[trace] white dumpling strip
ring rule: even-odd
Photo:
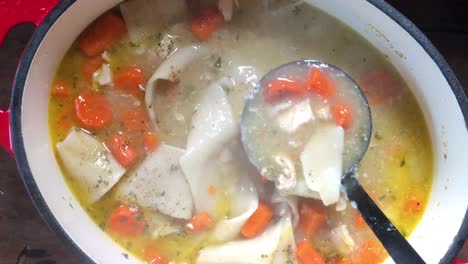
[[[159,33],[164,27],[176,22],[186,16],[188,8],[185,0],[173,0],[169,1],[165,0],[134,0],[130,1],[126,1],[120,4],[120,9],[128,30],[130,41],[137,42],[143,38]]]
[[[217,197],[210,194],[207,190],[212,186],[219,190],[223,190],[226,186],[230,186],[241,175],[234,175],[230,173],[226,175],[221,171],[223,164],[221,152],[229,147],[229,144],[239,132],[238,124],[233,119],[231,109],[228,103],[226,95],[222,87],[223,79],[209,86],[205,92],[199,104],[199,106],[192,118],[192,129],[188,135],[186,153],[180,158],[180,164],[183,171],[190,186],[194,200],[195,207],[198,212],[205,211],[214,216],[217,202]]]
[[[344,148],[344,131],[342,127],[332,124],[325,124],[318,128],[309,140],[300,156],[303,171],[303,175],[306,184],[309,189],[318,192],[322,201],[326,206],[337,202],[340,196],[341,181],[342,173],[342,159]]]
[[[292,225],[290,217],[286,217],[282,220],[284,221],[280,238],[280,240],[273,258],[271,264],[294,264],[299,263],[296,257],[296,246],[295,242],[293,225]]]
[[[177,81],[176,79],[177,73],[181,71],[192,62],[208,53],[208,50],[203,47],[194,45],[181,48],[167,58],[158,68],[150,78],[146,85],[145,96],[145,101],[148,113],[152,122],[155,128],[157,127],[156,122],[156,114],[153,108],[154,95],[155,93],[154,91],[157,87],[157,80],[168,80],[173,82]]]
[[[179,159],[184,154],[184,150],[169,145],[161,144],[158,148],[145,159],[141,165],[119,184],[117,192],[117,197],[126,200],[133,200],[142,206],[155,208],[162,213],[175,218],[188,219],[192,217],[193,202],[190,188],[179,166]]]
[[[252,239],[235,241],[215,246],[208,247],[201,250],[196,262],[198,264],[253,264],[286,263],[288,262],[279,262],[286,257],[280,253],[283,246],[289,244],[295,247],[294,243],[293,230],[290,219],[289,217],[284,217],[277,223],[270,226],[260,235]]]
[[[90,201],[94,202],[98,200],[118,182],[121,177],[126,171],[116,160],[109,151],[102,143],[92,136],[81,130],[73,127],[64,141],[57,143],[56,147],[61,160],[64,166],[73,178],[77,180],[84,188],[88,195]]]
[[[228,219],[224,219],[218,222],[215,227],[213,233],[212,239],[216,241],[228,241],[233,239],[239,235],[241,229],[244,224],[255,211],[258,206],[258,196],[254,186],[246,172],[239,176],[241,177],[241,181],[239,185],[239,190],[233,190],[236,192],[231,202],[231,210],[233,217]]]
[[[296,184],[293,189],[283,192],[282,191],[283,195],[292,195],[316,199],[321,199],[320,194],[316,191],[309,189],[303,177],[298,177],[296,183]]]

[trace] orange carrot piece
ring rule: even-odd
[[[169,263],[167,259],[162,256],[161,255],[156,248],[150,245],[148,245],[143,249],[143,253],[144,259],[148,264],[167,264]]]
[[[124,91],[130,94],[138,95],[138,94],[143,92],[141,88],[145,83],[146,79],[144,72],[139,68],[135,66],[131,66],[123,69],[118,72],[115,76],[113,81],[116,88],[120,90]]]
[[[93,78],[93,73],[99,69],[102,65],[104,63],[104,59],[100,56],[96,56],[96,57],[89,58],[84,61],[82,65],[81,72],[82,78],[88,82],[91,83]]]
[[[140,219],[140,214],[137,208],[130,207],[129,205],[121,205],[112,212],[107,222],[106,226],[110,231],[123,236],[134,237],[139,235],[143,233],[145,229],[146,224],[144,220]]]
[[[108,12],[99,18],[89,27],[85,31],[80,37],[78,43],[79,47],[83,53],[87,56],[91,57],[99,55],[103,52],[111,48],[115,41],[116,41],[125,34],[126,30],[125,24],[123,20],[118,16],[112,13]]]
[[[64,81],[57,81],[54,85],[51,92],[52,96],[56,97],[57,98],[67,98],[71,96],[72,92],[72,90],[69,84],[70,83],[68,83]]]
[[[186,232],[190,234],[193,233],[204,231],[212,227],[213,223],[213,221],[209,214],[205,212],[198,212],[191,220],[191,221],[186,224],[184,228]]]
[[[273,81],[268,84],[265,90],[264,98],[267,103],[273,104],[283,99],[290,98],[299,98],[304,96],[306,92],[304,88],[300,83],[293,81],[285,79],[279,79]]]
[[[336,94],[336,88],[334,83],[333,82],[326,73],[321,70],[317,68],[313,68],[309,74],[306,84],[306,89],[321,96],[321,97],[329,99],[330,98],[335,96]]]
[[[332,113],[336,124],[344,128],[345,129],[350,127],[352,122],[352,111],[350,106],[344,105],[336,105],[332,107]]]
[[[412,199],[407,200],[404,207],[405,211],[409,213],[417,213],[422,211],[423,207],[422,203],[418,200],[414,198],[410,198]]]
[[[204,10],[192,19],[190,24],[190,28],[192,32],[195,36],[197,38],[201,41],[206,41],[210,39],[214,32],[218,30],[224,23],[224,18],[217,8],[211,8]]]
[[[298,259],[301,264],[325,264],[325,262],[323,258],[320,254],[308,241],[304,240],[297,245],[296,255]]]
[[[160,138],[155,134],[150,132],[146,132],[143,137],[143,143],[145,151],[148,153],[153,151],[159,146],[160,142]]]
[[[109,102],[105,98],[104,96],[96,92],[87,90],[79,94],[79,95],[75,100],[75,109],[78,120],[82,123],[85,128],[90,129],[100,129],[106,127],[111,124],[113,117],[112,110]]]
[[[351,262],[347,259],[346,259],[342,258],[344,259],[338,259],[334,260],[329,264],[351,264]]]
[[[242,227],[241,229],[241,233],[244,237],[248,238],[252,238],[263,232],[272,218],[273,212],[271,208],[266,204],[262,202],[259,202],[258,206],[255,212],[253,213]]]
[[[325,210],[325,208],[317,203],[313,202],[302,201],[300,205],[299,211],[300,215],[299,229],[301,230],[305,237],[309,238],[313,236],[320,228],[326,221],[327,217]]]
[[[367,225],[365,221],[361,215],[358,211],[353,211],[354,222],[354,226],[359,229],[366,227]]]
[[[149,120],[147,112],[143,107],[138,107],[140,108],[125,108],[121,113],[121,119],[125,128],[127,132],[134,132],[143,133],[149,129]]]
[[[383,261],[386,257],[386,253],[381,244],[374,240],[368,240],[358,246],[358,247],[351,255],[351,262],[354,264],[370,264],[379,263]]]
[[[211,196],[215,196],[216,195],[216,191],[217,191],[215,186],[211,185],[210,185],[208,189],[208,192]]]
[[[119,163],[121,165],[126,168],[128,168],[131,166],[139,159],[140,155],[132,145],[131,146],[127,137],[121,134],[115,134],[110,136],[106,142],[106,145]]]

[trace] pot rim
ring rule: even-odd
[[[33,203],[42,218],[49,228],[63,241],[68,245],[75,254],[79,256],[82,263],[95,263],[70,237],[65,231],[50,210],[41,193],[33,177],[25,151],[24,141],[22,135],[22,99],[26,80],[33,59],[39,46],[49,30],[57,20],[68,8],[74,4],[77,0],[62,0],[56,6],[36,29],[26,47],[19,63],[16,75],[13,83],[11,105],[11,117],[10,121],[12,141],[18,169],[20,173],[22,180]],[[439,68],[450,86],[456,98],[465,120],[465,126],[468,131],[468,101],[460,84],[452,70],[443,57],[426,36],[412,22],[384,0],[366,0],[371,4],[388,16],[407,32],[412,38],[418,42]],[[450,263],[455,257],[463,245],[464,241],[468,236],[468,210],[467,210],[461,226],[451,245],[445,255],[438,263]]]

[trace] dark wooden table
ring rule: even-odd
[[[71,253],[54,234],[50,232],[36,211],[22,183],[13,159],[0,149],[0,264],[30,264],[43,264],[64,263],[69,264],[80,263],[79,258]],[[393,0],[388,1],[419,26],[444,56],[454,71],[467,93],[468,89],[468,0],[444,0],[422,1],[404,1]],[[8,106],[9,88],[15,71],[17,60],[23,47],[34,29],[31,25],[21,25],[14,29],[8,36],[0,50],[0,108],[4,109]],[[464,260],[468,260],[468,247],[467,244],[458,257]]]

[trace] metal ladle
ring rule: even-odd
[[[363,111],[364,118],[368,123],[363,134],[363,139],[359,141],[361,146],[360,146],[358,155],[354,156],[352,161],[345,162],[343,167],[344,175],[342,176],[341,183],[344,191],[351,203],[358,211],[379,240],[396,263],[404,263],[421,264],[425,262],[381,210],[363,188],[356,177],[357,168],[361,160],[368,148],[372,132],[372,122],[370,109],[365,96],[361,89],[356,83],[346,72],[335,66],[321,61],[311,60],[300,60],[283,65],[268,72],[258,83],[251,92],[244,107],[241,118],[241,137],[244,148],[251,162],[261,171],[265,165],[264,159],[259,157],[259,150],[258,137],[253,136],[251,132],[252,121],[259,116],[258,111],[262,106],[263,99],[259,100],[264,94],[264,89],[267,83],[279,76],[287,76],[294,72],[300,71],[304,72],[309,71],[313,67],[325,67],[333,73],[339,75],[351,84],[359,98]]]

